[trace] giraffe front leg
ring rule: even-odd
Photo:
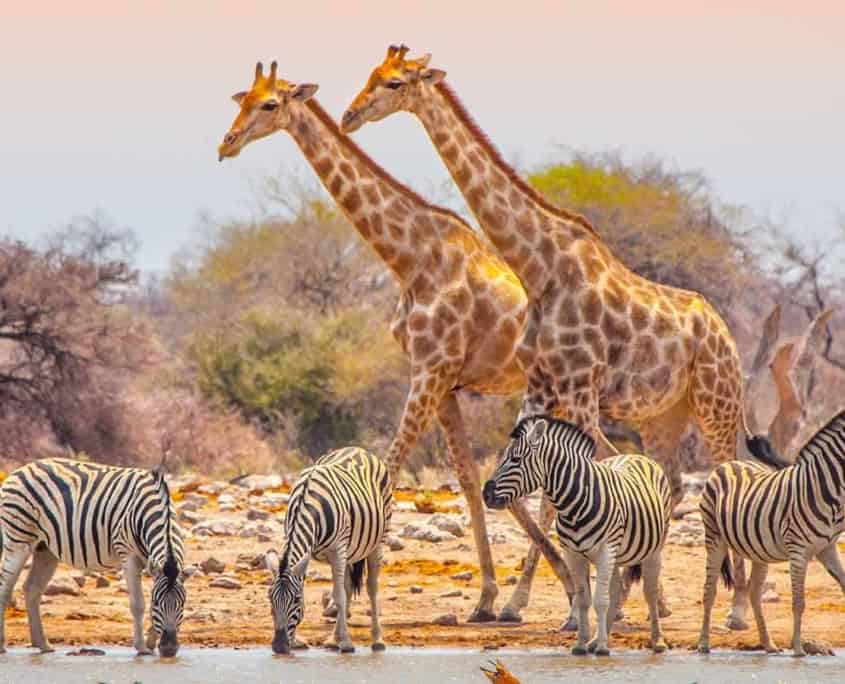
[[[498,593],[495,571],[486,525],[486,516],[481,494],[480,474],[478,465],[472,457],[458,400],[454,392],[449,392],[442,399],[438,407],[438,420],[445,434],[449,456],[467,501],[474,540],[479,559],[482,583],[481,595],[478,603],[468,619],[468,622],[487,622],[496,620],[493,605]]]
[[[0,654],[6,653],[5,630],[5,612],[18,578],[31,552],[30,546],[23,544],[11,545],[5,537],[0,560]]]
[[[47,549],[35,551],[32,557],[32,564],[28,575],[24,583],[24,591],[26,607],[30,629],[31,641],[33,647],[40,649],[42,653],[48,653],[54,650],[45,635],[40,613],[40,605],[42,594],[53,575],[58,564],[58,559]]]
[[[343,653],[351,653],[355,650],[348,631],[347,614],[348,607],[346,586],[347,566],[347,550],[344,546],[327,553],[328,560],[332,568],[333,586],[333,599],[338,610],[336,623],[333,638],[325,644],[329,648],[336,649]]]
[[[145,607],[141,577],[141,563],[135,555],[129,555],[124,563],[124,574],[129,595],[130,609],[132,615],[134,636],[133,643],[138,655],[152,655],[153,651],[147,647],[144,637],[143,626]]]

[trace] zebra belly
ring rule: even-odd
[[[58,545],[43,540],[36,544],[36,549],[42,545],[62,563],[80,570],[89,570],[96,571],[117,570],[122,566],[124,558],[114,552],[108,553],[102,550],[99,557],[93,547],[87,549],[87,554],[77,545],[72,556],[68,543],[63,539],[62,553],[59,553]]]

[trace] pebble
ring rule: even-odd
[[[52,580],[47,586],[44,591],[44,595],[49,596],[66,595],[75,596],[79,596],[81,592],[79,584],[70,577],[59,577]]]
[[[223,572],[225,568],[225,564],[221,561],[213,557],[209,557],[199,565],[200,567],[205,574],[218,574]]]
[[[264,521],[270,518],[270,513],[256,508],[249,508],[247,512],[247,519],[253,521]]]
[[[399,551],[404,549],[405,545],[403,541],[399,537],[392,535],[390,535],[385,538],[384,542],[387,547],[391,551]]]
[[[257,536],[257,540],[261,543],[268,543],[272,542],[272,537],[271,535],[259,532]]]
[[[428,523],[440,530],[448,532],[456,537],[463,537],[465,533],[463,528],[459,521],[455,518],[441,513],[438,513],[431,516]]]
[[[407,523],[400,534],[401,537],[436,543],[455,539],[455,536],[451,533],[434,527],[429,525],[421,525],[414,523]]]
[[[75,574],[71,576],[72,580],[77,584],[80,589],[84,587],[87,579],[84,574],[78,573],[80,574]]]
[[[467,581],[473,579],[473,574],[470,570],[452,575],[450,579],[461,581]]]
[[[452,613],[449,613],[435,617],[432,623],[439,626],[458,626],[458,621],[456,615]]]
[[[284,483],[283,477],[272,474],[270,475],[251,475],[239,479],[236,483],[238,486],[251,492],[263,491],[269,489],[279,489]]]
[[[198,494],[205,494],[214,496],[218,495],[226,489],[229,485],[225,482],[215,481],[216,482],[202,484],[197,489]]]
[[[454,598],[461,597],[464,593],[460,590],[452,590],[440,594],[440,598]]]
[[[109,587],[111,583],[108,578],[103,575],[98,575],[96,579],[96,588],[105,588]]]
[[[417,585],[412,585],[408,587],[411,594],[420,594],[423,592],[423,588],[421,586]]]
[[[220,575],[210,582],[209,586],[214,588],[233,589],[231,590],[241,589],[242,585],[235,577],[227,575]]]

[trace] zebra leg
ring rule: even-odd
[[[604,544],[596,562],[596,575],[595,592],[593,596],[593,607],[596,614],[597,626],[597,633],[589,645],[588,650],[596,655],[605,656],[610,654],[608,643],[608,613],[610,602],[609,594],[612,575],[616,572],[616,555],[615,550]]]
[[[829,573],[837,582],[845,594],[845,573],[837,547],[836,541],[817,554],[818,559]]]
[[[728,550],[721,538],[714,539],[709,537],[705,539],[706,553],[706,573],[703,594],[703,614],[701,630],[698,646],[698,651],[703,654],[710,653],[710,634],[712,610],[716,594],[718,577],[722,564],[727,558]]]
[[[590,636],[589,609],[591,601],[590,590],[590,561],[582,555],[566,551],[566,561],[571,573],[575,588],[573,603],[577,612],[578,622],[578,631],[576,644],[571,651],[573,655],[587,655],[587,647]]]
[[[334,633],[332,639],[325,643],[328,648],[336,649],[343,653],[352,653],[355,649],[348,632],[347,616],[348,612],[346,583],[347,567],[347,549],[339,548],[328,553],[328,560],[332,568],[333,582],[333,598],[338,610]]]
[[[746,617],[747,610],[749,603],[749,590],[745,572],[745,561],[743,557],[735,553],[732,553],[732,561],[734,585],[734,591],[731,608],[726,621],[726,625],[730,630],[739,631],[750,629]]]
[[[752,562],[752,568],[749,583],[749,587],[750,601],[758,631],[761,644],[767,653],[775,653],[781,651],[773,642],[768,632],[763,613],[761,600],[763,585],[767,576],[768,564],[757,562]]]
[[[651,648],[656,653],[664,653],[667,647],[660,624],[660,612],[658,606],[659,601],[660,575],[662,564],[661,550],[658,550],[643,561],[642,565],[643,579],[643,589],[649,611],[651,631]]]
[[[386,648],[382,638],[382,630],[380,622],[378,599],[378,584],[382,555],[382,547],[380,543],[376,550],[367,559],[367,576],[366,583],[368,596],[370,601],[371,623],[371,636],[372,638],[371,647],[374,652],[382,651]]]
[[[130,609],[133,618],[134,638],[133,643],[138,655],[152,655],[153,651],[147,647],[144,637],[143,626],[145,607],[141,577],[142,567],[141,561],[135,555],[129,555],[124,562],[124,576],[126,580],[129,595]]]
[[[805,583],[807,564],[807,559],[803,549],[794,549],[790,554],[790,574],[792,594],[793,627],[792,644],[794,657],[802,657],[806,655],[801,638],[801,626],[805,603]]]
[[[437,417],[445,435],[449,457],[467,502],[475,545],[478,556],[482,582],[481,595],[478,603],[468,618],[468,622],[489,622],[497,619],[493,609],[495,600],[499,592],[496,580],[495,570],[486,525],[485,509],[481,495],[481,479],[478,465],[472,457],[458,399],[454,392],[449,392],[442,399],[437,410]]]
[[[2,551],[2,562],[0,562],[0,654],[5,653],[5,611],[11,597],[18,578],[31,552],[30,546],[25,544],[10,545],[7,535],[4,535]]]
[[[31,567],[23,586],[32,646],[39,649],[43,653],[54,652],[45,635],[40,613],[40,605],[42,594],[53,575],[58,564],[58,559],[50,551],[46,549],[36,549],[33,555]]]

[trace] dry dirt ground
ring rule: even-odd
[[[416,509],[444,511],[451,519],[463,524],[465,535],[434,542],[401,537],[404,548],[394,551],[386,550],[380,588],[382,620],[387,645],[486,647],[565,647],[573,643],[574,635],[557,631],[568,610],[566,598],[547,564],[542,562],[523,624],[466,624],[479,592],[480,576],[462,499],[449,491],[421,492],[400,491],[391,534],[398,538],[409,523],[431,531],[431,514]],[[269,489],[216,486],[189,481],[173,484],[187,537],[187,565],[200,564],[212,556],[226,564],[222,577],[237,588],[210,587],[221,575],[198,570],[187,580],[188,604],[180,637],[183,644],[202,646],[269,646],[273,631],[267,594],[268,572],[248,567],[250,558],[282,544],[281,523],[288,486],[271,483]],[[98,588],[95,578],[87,576],[79,596],[59,595],[44,597],[42,610],[49,639],[59,645],[131,644],[131,617],[119,574],[105,576],[110,586]],[[665,550],[663,576],[665,593],[673,614],[662,622],[666,637],[673,648],[690,649],[696,644],[700,622],[704,559],[696,511],[674,523],[670,541]],[[845,600],[835,583],[815,561],[808,575],[804,635],[837,647],[845,647]],[[528,545],[507,512],[489,512],[488,516],[500,589],[495,608],[500,609],[509,597]],[[331,633],[332,621],[322,616],[322,596],[330,587],[328,565],[313,562],[306,587],[306,617],[297,635],[316,647]],[[791,629],[790,590],[786,563],[769,568],[775,588],[764,607],[773,637],[781,647],[788,647]],[[626,617],[613,629],[611,647],[640,649],[648,639],[647,613],[640,589],[635,587],[625,608]],[[756,629],[733,633],[722,627],[729,603],[729,593],[720,587],[714,618],[713,648],[750,649],[757,644]],[[10,607],[7,612],[7,643],[25,647],[29,642],[25,611]],[[366,596],[353,603],[351,623],[354,641],[361,647],[370,643]],[[438,626],[432,621],[450,612],[457,616],[458,626]],[[56,579],[68,581],[79,573],[61,567]],[[213,521],[225,522],[214,534],[201,536]],[[253,519],[269,513],[267,520],[246,522],[249,510]],[[471,580],[452,578],[470,571]],[[690,509],[695,499],[694,491],[687,495]],[[19,585],[15,602],[22,605]]]

